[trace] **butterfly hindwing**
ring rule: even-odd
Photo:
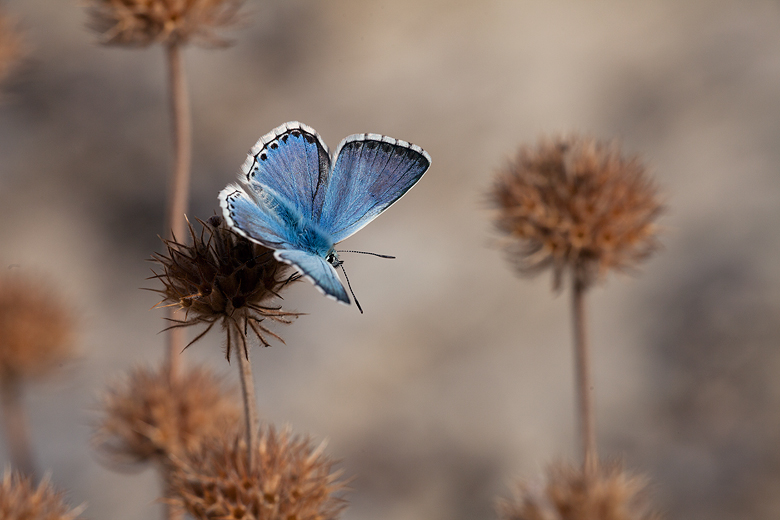
[[[314,254],[299,250],[277,250],[274,255],[278,260],[294,266],[300,270],[323,294],[343,303],[349,304],[350,300],[344,287],[340,281],[334,267],[330,264],[322,257]]]
[[[407,142],[376,134],[355,134],[344,139],[336,150],[320,219],[320,226],[329,233],[334,243],[340,242],[353,234],[370,222],[407,192],[421,177],[431,164],[430,156],[420,147]]]
[[[319,220],[320,213],[330,167],[330,159],[328,149],[317,132],[307,125],[297,122],[288,122],[278,127],[258,140],[242,166],[242,171],[248,184],[258,183],[271,189],[291,203],[300,214],[315,221]]]

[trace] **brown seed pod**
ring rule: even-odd
[[[69,358],[74,354],[74,337],[73,316],[63,300],[51,290],[50,284],[39,280],[34,280],[28,275],[11,272],[0,276],[0,379],[22,379],[45,375]]]
[[[100,34],[102,42],[106,44],[133,46],[145,46],[152,43],[175,44],[185,44],[193,40],[214,45],[226,45],[227,41],[217,36],[217,30],[236,24],[239,19],[239,12],[245,0],[87,0],[91,28]]]
[[[85,507],[81,506],[72,508],[67,505],[61,492],[56,491],[50,483],[48,477],[44,477],[36,487],[33,483],[31,477],[26,477],[6,469],[0,487],[0,517],[4,520],[77,520]]]
[[[647,176],[643,165],[637,157],[624,158],[616,145],[579,136],[564,138],[542,139],[536,147],[521,147],[515,158],[499,171],[489,196],[491,204],[496,208],[495,225],[503,235],[502,241],[510,259],[521,273],[532,274],[550,267],[553,271],[555,288],[559,288],[564,274],[569,270],[585,287],[604,277],[609,270],[628,270],[636,266],[658,248],[657,229],[654,222],[662,210],[655,185]]]
[[[549,468],[546,484],[539,485],[519,484],[514,499],[499,501],[498,510],[500,520],[659,520],[662,516],[650,508],[646,492],[646,482],[643,478],[628,474],[617,464],[598,468],[585,473],[582,469],[566,464],[555,464]]]
[[[102,416],[96,426],[92,441],[97,450],[113,464],[126,465],[167,458],[171,454],[181,454],[188,451],[198,450],[205,439],[237,424],[242,416],[238,404],[240,399],[236,392],[226,388],[222,380],[206,367],[189,368],[172,380],[165,368],[153,369],[138,366],[107,389],[102,398]]]
[[[255,469],[250,471],[247,466],[246,444],[242,442],[243,434],[237,431],[214,438],[204,445],[199,452],[189,454],[186,459],[174,460],[173,467],[168,475],[171,501],[174,506],[183,508],[198,520],[330,520],[338,518],[346,503],[338,494],[345,489],[345,483],[339,479],[340,472],[332,472],[333,460],[322,453],[323,446],[314,448],[309,439],[293,436],[288,429],[277,433],[272,426],[261,430],[257,449]]]
[[[200,221],[203,230],[197,235],[190,224],[192,244],[188,245],[172,240],[164,240],[168,254],[155,254],[153,259],[162,266],[163,272],[154,276],[162,281],[164,289],[156,290],[164,296],[159,306],[178,306],[186,312],[186,319],[172,323],[172,327],[185,327],[205,323],[206,329],[193,339],[188,346],[200,339],[217,323],[221,324],[227,335],[226,354],[229,361],[232,342],[237,339],[246,350],[246,332],[252,331],[265,346],[269,345],[264,336],[269,335],[281,340],[279,336],[268,329],[261,323],[266,319],[286,324],[299,315],[269,304],[279,296],[282,289],[298,278],[297,274],[289,274],[291,267],[274,259],[273,251],[236,234],[225,226],[222,217],[212,216],[207,223]]]

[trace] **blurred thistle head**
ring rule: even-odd
[[[227,41],[217,35],[217,30],[236,24],[239,19],[239,12],[245,0],[86,0],[90,17],[89,26],[100,35],[102,43],[129,46],[145,46],[153,43],[174,44],[184,44],[193,41],[214,45],[227,45]]]
[[[6,468],[0,487],[0,517],[4,520],[76,520],[85,508],[83,505],[75,508],[69,507],[65,501],[62,493],[55,490],[49,481],[48,477],[44,477],[38,485],[34,485],[31,477],[23,476]]]
[[[628,474],[618,465],[603,466],[584,472],[582,468],[564,464],[555,464],[549,468],[546,483],[534,485],[523,483],[519,485],[512,500],[504,500],[498,503],[499,520],[660,520],[661,514],[651,510],[647,495],[645,479]]]
[[[499,172],[489,196],[492,204],[497,210],[495,225],[504,236],[502,241],[511,259],[520,272],[533,274],[549,267],[553,271],[555,289],[560,288],[563,276],[568,273],[579,283],[586,287],[601,279],[611,270],[628,270],[635,267],[658,247],[657,230],[654,222],[662,210],[655,184],[648,178],[644,166],[637,157],[623,157],[617,145],[579,136],[543,139],[534,147],[521,147],[516,157]]]
[[[37,280],[16,272],[8,272],[0,275],[0,379],[19,379],[46,375],[74,354],[75,346],[73,324],[74,320],[70,310],[46,282]]]
[[[109,462],[119,465],[137,464],[199,449],[205,439],[237,424],[242,414],[236,403],[240,400],[235,391],[227,390],[221,379],[205,367],[192,367],[172,380],[166,370],[139,367],[132,370],[123,378],[108,388],[102,399],[102,416],[93,435],[93,444],[100,453],[106,456]]]
[[[9,17],[0,9],[0,84],[18,64],[25,52],[25,46],[22,38]]]
[[[207,223],[200,221],[203,230],[198,235],[190,225],[192,245],[186,245],[175,240],[164,240],[168,254],[155,254],[153,259],[162,266],[163,272],[154,276],[162,281],[165,289],[157,290],[164,297],[158,306],[178,306],[186,312],[184,320],[174,322],[171,327],[185,327],[204,323],[207,328],[193,339],[188,346],[200,339],[218,322],[222,325],[227,337],[226,354],[229,361],[232,342],[237,339],[246,351],[246,333],[252,331],[264,346],[269,345],[264,336],[269,335],[281,340],[279,336],[267,329],[262,323],[266,319],[287,324],[299,314],[282,310],[280,306],[272,306],[270,302],[279,296],[279,291],[298,278],[298,274],[290,274],[290,267],[276,260],[272,250],[241,237],[225,226],[222,216],[212,216]]]
[[[168,477],[171,500],[175,506],[183,508],[198,520],[330,520],[338,518],[346,503],[339,495],[345,488],[345,483],[339,479],[341,473],[331,471],[335,462],[323,453],[324,445],[314,448],[309,439],[293,436],[288,429],[277,433],[272,427],[260,430],[255,469],[250,471],[247,466],[246,445],[243,441],[243,434],[238,431],[214,438],[203,446],[200,452],[189,454],[185,460],[175,461]]]

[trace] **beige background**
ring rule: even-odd
[[[602,452],[651,477],[657,504],[675,519],[774,519],[780,517],[780,232],[780,6],[775,2],[563,2],[284,1],[253,3],[245,27],[233,33],[238,44],[226,50],[190,49],[186,52],[194,114],[193,216],[208,217],[218,207],[216,195],[234,176],[255,139],[285,121],[298,119],[316,128],[331,147],[350,132],[383,133],[421,145],[433,156],[433,166],[413,192],[343,246],[397,255],[393,262],[355,255],[346,258],[351,281],[367,313],[334,304],[304,282],[287,293],[287,306],[309,314],[280,331],[288,343],[255,352],[257,387],[262,418],[329,441],[329,450],[355,478],[345,519],[494,519],[494,500],[518,477],[535,478],[550,460],[575,456],[568,298],[551,294],[548,274],[529,281],[514,277],[495,248],[484,195],[493,174],[522,142],[532,142],[541,134],[575,130],[621,140],[626,151],[643,155],[667,195],[665,251],[648,261],[639,277],[613,276],[591,297],[599,439]],[[38,461],[76,502],[88,501],[88,518],[147,519],[159,516],[155,473],[117,474],[101,466],[87,444],[97,396],[107,381],[138,362],[156,363],[161,357],[163,323],[153,294],[144,291],[151,253],[159,249],[170,156],[162,49],[126,50],[100,47],[85,27],[85,12],[75,1],[17,0],[3,3],[21,22],[32,50],[27,64],[6,89],[0,116],[0,260],[52,277],[81,315],[81,356],[52,381],[31,386],[27,395]],[[213,335],[184,354],[189,361],[204,360],[234,375],[220,354],[220,337]]]

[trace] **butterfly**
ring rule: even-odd
[[[327,297],[349,305],[350,300],[336,270],[342,263],[334,246],[357,232],[387,209],[417,183],[430,166],[432,157],[417,145],[378,134],[354,134],[343,139],[332,156],[316,130],[300,122],[287,122],[261,137],[251,150],[241,168],[240,183],[229,185],[218,194],[223,215],[231,229],[250,240],[272,249],[277,260],[295,267]]]

